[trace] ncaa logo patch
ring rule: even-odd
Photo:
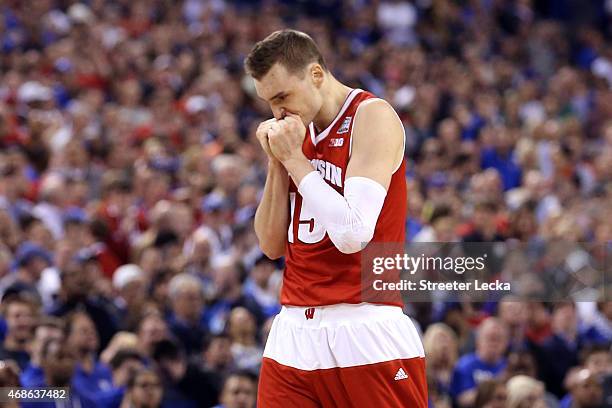
[[[347,116],[341,126],[339,128],[337,132],[337,134],[341,134],[346,133],[349,131],[350,125],[352,118],[351,116]]]

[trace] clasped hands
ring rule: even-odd
[[[256,131],[256,135],[262,147],[270,159],[278,161],[288,168],[287,164],[293,159],[305,159],[302,149],[304,138],[306,133],[306,129],[301,119],[298,115],[287,113],[283,119],[270,119],[261,123]]]

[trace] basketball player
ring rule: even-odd
[[[269,159],[268,172],[263,196],[255,217],[255,230],[264,253],[271,258],[286,257],[281,300],[283,309],[275,318],[265,348],[261,371],[258,404],[262,408],[360,407],[369,408],[402,407],[419,408],[427,406],[424,354],[421,342],[411,320],[402,312],[400,300],[394,305],[366,303],[361,299],[361,249],[367,242],[405,242],[406,194],[403,127],[396,113],[388,103],[363,90],[349,88],[333,77],[313,40],[306,34],[291,29],[273,33],[255,45],[245,62],[246,72],[254,78],[257,94],[270,105],[274,118],[259,125],[257,136]]]

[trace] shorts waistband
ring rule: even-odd
[[[403,315],[403,310],[398,306],[364,303],[359,304],[341,304],[322,306],[307,307],[297,306],[283,306],[279,314],[281,318],[302,326],[315,326],[320,327],[362,323],[376,321],[388,320]]]

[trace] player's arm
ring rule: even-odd
[[[344,197],[326,183],[301,152],[296,149],[288,149],[283,140],[289,140],[288,145],[299,132],[291,129],[296,125],[292,123],[284,124],[284,128],[278,135],[274,132],[270,133],[270,145],[273,152],[282,162],[295,182],[302,197],[312,210],[316,218],[325,228],[334,245],[343,253],[356,253],[372,239],[378,218],[384,202],[393,171],[403,156],[403,130],[401,124],[392,108],[383,100],[373,100],[364,103],[359,109],[353,128],[352,141],[352,152],[345,179]],[[290,155],[287,150],[292,150]]]
[[[262,198],[255,215],[254,228],[261,249],[265,255],[272,259],[276,259],[284,255],[287,237],[288,221],[288,198],[289,178],[286,170],[280,162],[272,155],[268,141],[268,132],[272,123],[276,123],[276,119],[271,119],[261,124],[257,131],[257,137],[269,159],[267,175]]]

